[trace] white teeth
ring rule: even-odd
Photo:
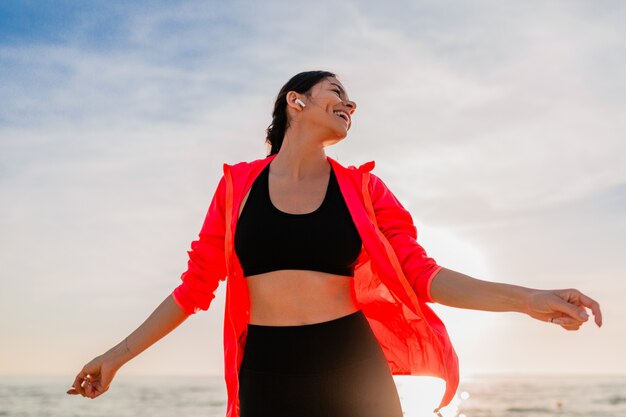
[[[348,122],[348,118],[345,113],[341,112],[334,112],[334,114],[340,117],[346,121],[347,122]]]

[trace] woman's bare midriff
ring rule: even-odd
[[[354,292],[353,277],[337,275],[317,271],[303,270],[278,270],[246,277],[250,300],[250,324],[278,326],[304,325],[329,321],[355,312],[359,309]],[[323,175],[313,180],[293,183],[274,178],[270,174],[270,193],[273,204],[281,210],[290,213],[308,213],[320,206],[325,195],[330,173],[329,165]],[[240,216],[249,195],[249,189],[243,200],[239,212]],[[299,198],[294,200],[294,196],[307,196],[303,199]],[[273,190],[277,191],[274,196]]]
[[[299,325],[313,324],[331,320],[353,313],[359,309],[355,295],[352,277],[337,275],[314,271],[302,270],[281,270],[246,277],[250,298],[250,323],[254,324],[278,326]]]

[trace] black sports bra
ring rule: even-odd
[[[249,195],[237,223],[234,244],[236,254],[241,264],[245,277],[272,271],[289,269],[302,270],[311,270],[346,276],[353,276],[356,263],[361,251],[362,241],[341,193],[332,167],[325,197],[320,207],[310,213],[300,214],[285,213],[276,208],[269,199],[269,162],[252,185]]]

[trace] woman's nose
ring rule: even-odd
[[[355,111],[357,107],[355,102],[353,101],[348,100],[345,104],[350,108],[350,114],[353,114]]]

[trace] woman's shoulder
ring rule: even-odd
[[[233,163],[229,163],[223,162],[223,169],[225,174],[228,171],[235,173],[247,172],[248,171],[253,170],[258,167],[264,165],[268,163],[273,159],[274,155],[265,157],[252,160],[246,160]]]
[[[375,161],[373,160],[363,163],[357,166],[355,165],[344,165],[340,162],[332,158],[327,156],[328,161],[336,168],[346,169],[347,170],[360,173],[369,172],[373,169],[375,165]]]

